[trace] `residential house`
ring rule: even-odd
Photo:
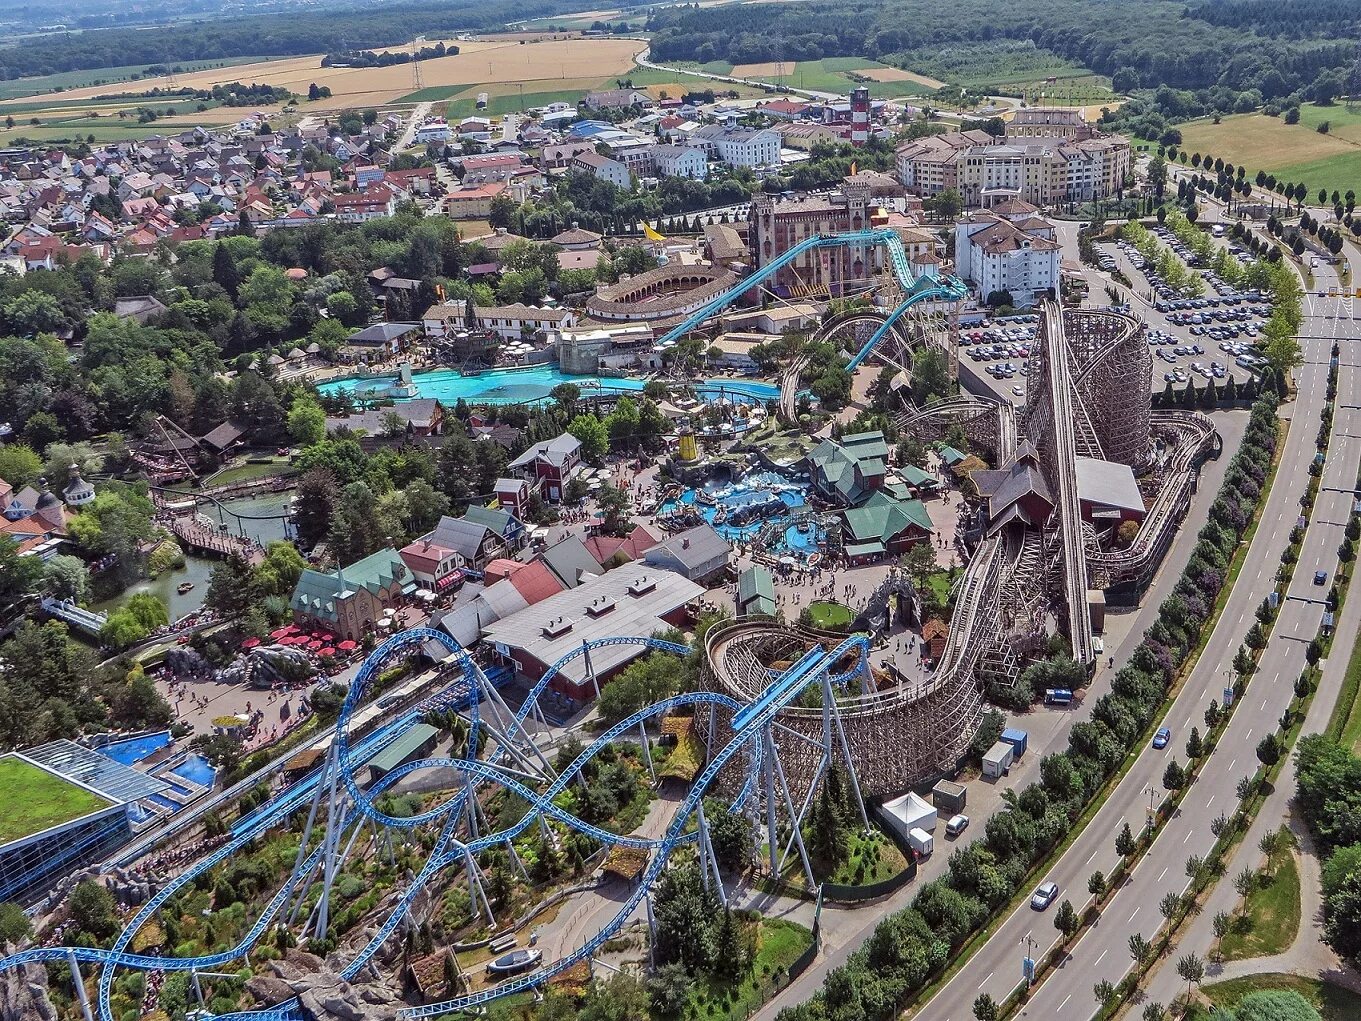
[[[581,442],[569,433],[564,433],[552,440],[540,441],[529,448],[509,465],[510,470],[520,472],[523,477],[532,481],[546,500],[553,503],[561,502],[567,483],[581,466]]]

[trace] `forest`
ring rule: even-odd
[[[654,12],[649,19],[653,56],[664,60],[727,61],[738,64],[784,59],[791,62],[833,56],[863,56],[898,65],[913,50],[1007,40],[1029,40],[1033,46],[1112,78],[1117,91],[1161,86],[1196,90],[1221,84],[1237,91],[1256,89],[1265,99],[1286,95],[1312,82],[1322,71],[1350,66],[1355,58],[1354,40],[1361,14],[1356,5],[1311,0],[1289,6],[1290,17],[1282,17],[1282,5],[1256,1],[1201,4],[1193,8],[1163,0],[1030,0],[1003,5],[985,0],[965,0],[944,15],[939,6],[923,0],[814,0],[799,4],[743,4],[715,8],[677,7]]]
[[[536,0],[531,8],[521,0],[453,0],[447,3],[415,3],[349,11],[334,10],[253,16],[167,26],[152,32],[134,28],[87,31],[77,35],[51,35],[0,48],[0,80],[96,68],[263,55],[272,56],[346,52],[358,43],[368,48],[409,43],[414,33],[433,34],[501,29],[509,20],[581,9],[582,0]]]

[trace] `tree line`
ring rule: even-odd
[[[434,34],[459,31],[492,31],[502,29],[507,21],[571,10],[583,6],[561,0],[539,0],[528,6],[516,0],[455,0],[451,3],[412,3],[367,10],[296,11],[160,27],[154,32],[131,28],[113,28],[81,32],[78,43],[65,35],[26,39],[20,44],[0,48],[0,77],[6,79],[98,68],[263,55],[292,55],[347,52],[347,40],[361,39],[374,48],[405,44],[417,33]]]
[[[1321,70],[1351,65],[1355,48],[1331,33],[1332,25],[1297,15],[1265,14],[1251,23],[1202,18],[1203,10],[1145,0],[1122,3],[1116,18],[1108,5],[1089,0],[1024,0],[1000,8],[987,0],[965,0],[945,17],[925,0],[891,4],[880,0],[815,0],[811,3],[738,5],[702,10],[684,7],[656,10],[648,19],[653,57],[665,60],[724,60],[737,64],[782,60],[813,60],[829,56],[866,56],[894,63],[910,51],[1009,40],[1028,40],[1040,49],[1114,78],[1116,90],[1164,85],[1188,90],[1223,85],[1237,91],[1256,88],[1264,98],[1285,94],[1314,80]],[[1259,31],[1258,22],[1273,17],[1292,29],[1273,36]]]

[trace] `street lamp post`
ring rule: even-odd
[[[1154,801],[1156,794],[1156,789],[1151,781],[1145,791],[1149,796],[1149,805],[1147,815],[1146,827],[1151,837],[1153,829],[1155,816]]]

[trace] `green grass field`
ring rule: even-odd
[[[1207,119],[1180,125],[1185,151],[1207,153],[1248,168],[1250,178],[1260,169],[1294,181],[1303,181],[1314,194],[1320,187],[1344,192],[1361,184],[1361,112],[1350,112],[1343,106],[1319,107],[1313,104],[1303,104],[1299,124],[1287,125],[1282,118],[1253,113],[1224,117],[1218,125]],[[1317,126],[1326,119],[1331,125],[1327,135],[1317,132]]]
[[[481,113],[491,116],[497,116],[543,106],[556,102],[565,102],[574,106],[585,94],[584,91],[567,91],[532,93],[526,92],[523,96],[515,95],[491,96],[485,109],[480,111],[476,108],[476,95],[450,101],[446,108],[446,117],[451,120],[459,119]]]
[[[1283,846],[1272,858],[1256,886],[1247,896],[1245,911],[1234,919],[1234,928],[1222,941],[1221,952],[1226,960],[1243,960],[1281,953],[1292,944],[1299,929],[1301,917],[1301,895],[1298,868],[1289,846]],[[1290,830],[1282,828],[1282,841],[1290,841]]]
[[[829,629],[848,626],[853,618],[852,610],[838,602],[820,601],[810,604],[809,611],[815,626],[820,628]]]
[[[61,779],[17,757],[0,758],[0,804],[7,806],[0,816],[0,844],[39,832],[52,826],[72,820],[108,806],[109,802],[77,785]]]
[[[1217,1006],[1232,1007],[1244,996],[1251,992],[1270,990],[1294,990],[1310,1002],[1320,1013],[1324,1021],[1354,1021],[1361,1016],[1361,995],[1338,986],[1293,975],[1277,974],[1261,974],[1244,978],[1209,984],[1201,988],[1201,993]],[[1210,1021],[1209,1011],[1198,1009],[1187,1015],[1188,1021]]]
[[[759,75],[760,80],[806,90],[844,95],[857,85],[866,85],[874,98],[897,98],[909,96],[929,96],[935,90],[911,80],[885,81],[872,81],[863,73],[890,66],[868,58],[838,57],[791,63],[791,72],[781,76],[770,74]]]
[[[921,74],[978,91],[986,91],[1009,83],[1044,82],[1047,78],[1074,79],[1093,76],[1091,70],[1049,51],[1013,41],[998,40],[991,43],[980,43],[910,51],[892,56],[893,63]]]
[[[23,78],[0,82],[0,100],[45,94],[54,91],[84,87],[109,82],[133,82],[132,75],[144,73],[147,64],[116,67],[109,67],[68,72],[38,77]],[[238,65],[276,59],[289,59],[282,57],[260,56],[243,56],[239,57],[194,61],[178,61],[173,64],[185,72]]]

